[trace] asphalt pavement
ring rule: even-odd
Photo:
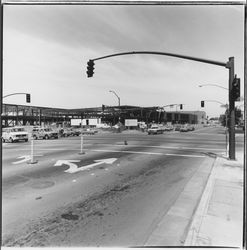
[[[215,154],[215,160],[210,165],[203,163],[198,170],[190,180],[181,194],[165,216],[161,220],[154,231],[153,231],[145,245],[148,246],[161,246],[210,247],[231,247],[244,248],[244,243],[243,238],[244,232],[243,209],[244,198],[243,196],[244,174],[244,152],[243,147],[236,147],[236,160],[230,160],[226,154]],[[193,210],[193,203],[197,203],[197,199],[199,192],[200,196],[199,203],[195,205],[196,209]],[[201,193],[197,189],[201,187],[203,189]],[[243,139],[243,134],[237,136]],[[205,186],[202,182],[206,182]]]
[[[3,182],[4,246],[49,246],[53,243],[57,246],[235,246],[241,245],[242,235],[243,159],[243,135],[237,138],[237,161],[229,161],[225,155],[225,140],[221,129],[200,128],[192,132],[183,134],[176,132],[167,133],[163,135],[149,136],[137,131],[124,131],[123,133],[91,136],[86,136],[83,149],[86,154],[80,155],[80,138],[68,138],[60,140],[44,141],[35,141],[38,163],[30,166],[24,156],[30,153],[30,143],[16,144],[5,144],[3,150]],[[112,164],[102,163],[97,159],[110,159]],[[51,217],[47,219],[43,216],[49,213]],[[25,223],[25,232],[20,230]],[[19,207],[16,214],[16,206],[17,202]],[[68,162],[61,162],[62,158]],[[63,216],[70,219],[63,220]]]

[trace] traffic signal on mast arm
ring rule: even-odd
[[[232,84],[232,90],[231,95],[234,101],[239,101],[240,99],[240,78],[237,78],[235,77]]]
[[[201,107],[204,107],[204,101],[201,101]]]
[[[30,103],[30,94],[26,94],[26,102],[29,103]]]
[[[183,104],[180,104],[180,110],[184,109],[183,108]]]
[[[102,104],[102,109],[103,113],[105,109],[105,105],[103,104]]]
[[[89,60],[87,63],[88,67],[87,65],[87,75],[88,77],[92,77],[94,73],[93,71],[94,69],[94,61],[93,60]]]

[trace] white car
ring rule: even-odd
[[[40,127],[38,128],[34,128],[32,131],[32,135],[33,139],[47,139],[45,140],[52,138],[58,139],[58,132],[55,131],[50,128],[44,128]]]
[[[8,128],[3,128],[2,133],[2,141],[5,142],[7,141],[13,143],[11,142],[15,142],[23,140],[27,142],[28,140],[28,132],[25,131],[24,127],[10,127]]]
[[[152,125],[151,128],[148,129],[147,132],[148,130],[148,135],[155,134],[162,134],[164,131],[164,129],[157,125]]]

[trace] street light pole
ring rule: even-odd
[[[201,84],[203,85],[198,85],[199,87],[208,86],[214,86],[224,89],[228,91],[228,88],[226,88],[216,84]]]
[[[120,98],[116,93],[115,91],[110,90],[109,92],[113,93],[118,99],[118,106],[120,106]]]

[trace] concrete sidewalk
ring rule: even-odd
[[[225,247],[243,247],[243,168],[244,156],[243,151],[238,151],[236,154],[236,160],[229,160],[224,157],[217,157],[210,175],[206,186],[189,228],[188,234],[184,243],[184,246],[202,246]]]

